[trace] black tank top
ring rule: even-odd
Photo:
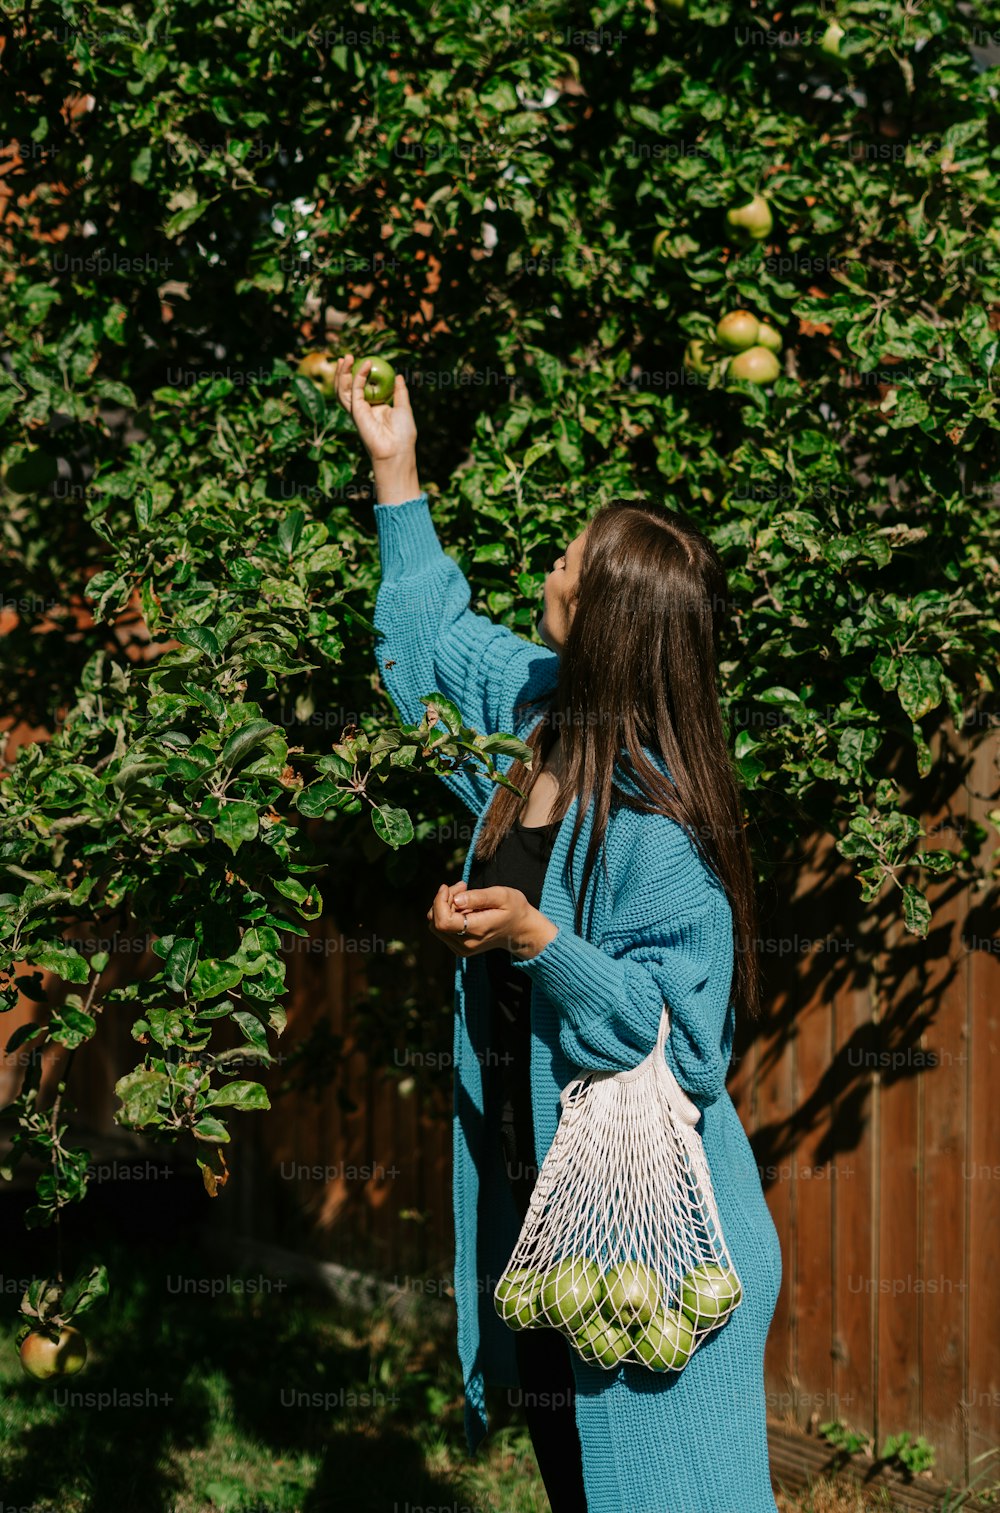
[[[490,1041],[484,1070],[486,1127],[489,1139],[500,1139],[512,1195],[523,1220],[537,1176],[530,1089],[531,981],[514,967],[512,954],[506,949],[494,948],[483,953],[490,991]],[[539,908],[544,875],[559,829],[559,820],[543,826],[528,827],[516,820],[488,862],[473,858],[468,884],[469,889],[503,886],[519,889],[533,906]]]

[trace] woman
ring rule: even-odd
[[[456,955],[454,1155],[455,1286],[469,1451],[488,1433],[484,1384],[518,1389],[508,1400],[523,1404],[552,1508],[563,1513],[776,1513],[768,1466],[762,1356],[781,1281],[781,1249],[747,1137],[726,1088],[737,1004],[751,1016],[759,1011],[752,872],[716,688],[716,634],[726,595],[725,573],[711,544],[679,515],[650,504],[616,501],[599,509],[546,578],[539,646],[469,610],[469,583],[438,541],[415,465],[416,432],[404,379],[396,379],[392,406],[369,407],[362,393],[368,364],[337,363],[337,386],[373,461],[382,579],[376,602],[377,659],[386,687],[407,723],[423,718],[421,696],[439,690],[480,730],[521,735],[537,760],[505,769],[527,801],[480,775],[454,771],[442,778],[477,817],[462,881],[440,885],[427,916],[432,929]],[[723,1326],[705,1338],[681,1372],[656,1373],[632,1363],[609,1371],[585,1363],[554,1330],[510,1331],[494,1312],[492,1291],[515,1246],[532,1183],[556,1133],[560,1091],[580,1069],[621,1070],[637,1065],[653,1049],[664,1001],[671,1007],[668,1065],[696,1106],[726,1243],[743,1284],[743,1301]]]

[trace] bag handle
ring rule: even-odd
[[[571,1093],[587,1082],[608,1079],[625,1082],[647,1074],[651,1063],[673,1113],[685,1124],[694,1127],[701,1118],[702,1111],[683,1090],[666,1059],[666,1044],[670,1026],[669,1005],[664,1000],[656,1042],[652,1052],[634,1067],[616,1072],[585,1072],[571,1079],[560,1093],[560,1106],[564,1108]]]

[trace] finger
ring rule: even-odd
[[[351,411],[351,367],[353,363],[353,355],[347,354],[337,359],[336,376],[336,385],[339,400],[349,414]]]
[[[406,382],[402,374],[396,374],[392,403],[395,412],[412,418],[412,410]]]
[[[467,910],[499,909],[504,907],[505,901],[503,896],[506,890],[498,887],[484,889],[468,890],[462,890],[457,897],[452,900],[457,909]]]
[[[443,931],[447,932],[454,917],[454,912],[451,907],[447,885],[442,884],[439,888],[432,903],[431,909],[434,928]]]
[[[351,398],[353,407],[367,406],[363,391],[369,373],[371,369],[371,360],[367,359],[353,369],[351,385]]]

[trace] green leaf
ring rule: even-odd
[[[30,963],[54,974],[63,980],[76,983],[87,983],[90,977],[90,968],[85,958],[73,948],[50,946],[33,949],[30,955]]]
[[[266,1090],[262,1085],[251,1081],[235,1081],[210,1091],[206,1096],[206,1103],[214,1107],[226,1105],[242,1110],[265,1110],[271,1107]]]
[[[209,201],[198,201],[181,209],[167,219],[163,227],[164,235],[169,239],[176,239],[202,216],[208,207]]]
[[[282,551],[289,556],[293,556],[300,541],[305,520],[305,513],[301,510],[292,510],[281,522],[278,533],[278,540]]]
[[[122,1103],[122,1108],[115,1116],[118,1122],[138,1126],[150,1124],[155,1120],[160,1102],[167,1099],[169,1092],[169,1081],[165,1074],[143,1068],[139,1068],[120,1079],[115,1086],[115,1091]]]
[[[480,750],[496,755],[509,755],[526,762],[531,758],[531,749],[525,742],[514,736],[501,733],[496,733],[483,738],[480,745]]]
[[[311,380],[297,375],[292,379],[292,387],[301,409],[307,420],[316,427],[322,426],[326,418],[326,404],[321,391]]]
[[[185,628],[176,629],[173,633],[175,638],[183,644],[192,646],[203,652],[213,660],[217,660],[221,653],[221,648],[215,634],[205,626],[193,626]]]
[[[464,727],[460,712],[455,704],[438,691],[430,695],[421,696],[420,702],[435,709],[437,713],[437,720],[442,721],[451,734],[459,734]]]
[[[217,840],[223,842],[235,855],[243,844],[256,839],[259,828],[259,817],[257,809],[251,804],[243,801],[232,801],[227,803],[213,824],[213,832]]]
[[[196,1001],[200,1001],[214,998],[238,986],[244,974],[239,967],[230,962],[208,959],[199,961],[190,981],[189,996]]]
[[[898,688],[899,699],[906,713],[914,720],[920,719],[941,703],[943,696],[943,669],[937,657],[922,655],[911,655],[903,658],[900,664]]]
[[[64,1006],[54,1011],[49,1026],[49,1038],[62,1044],[70,1049],[75,1049],[90,1039],[96,1031],[96,1019],[89,1013],[80,1008]]]
[[[247,1041],[255,1048],[266,1051],[268,1048],[266,1031],[258,1018],[248,1010],[236,1010],[231,1016],[235,1023],[242,1029]]]
[[[225,743],[220,754],[220,766],[231,769],[238,765],[241,759],[256,747],[261,744],[265,737],[277,728],[273,723],[263,719],[251,720],[232,733]]]
[[[413,825],[406,809],[383,806],[373,808],[371,812],[373,828],[380,838],[395,849],[410,842],[413,838]]]
[[[922,893],[916,886],[907,884],[903,892],[903,909],[905,926],[909,932],[921,937],[926,937],[931,918],[930,905]]]
[[[199,952],[198,942],[190,937],[175,940],[165,960],[164,977],[168,986],[176,992],[183,992],[191,978]]]

